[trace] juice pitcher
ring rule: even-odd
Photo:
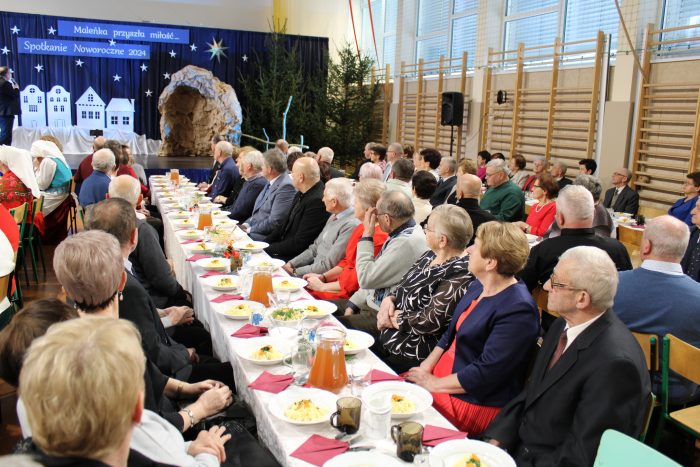
[[[271,266],[259,265],[254,267],[252,274],[252,282],[249,296],[249,300],[258,302],[262,304],[266,307],[270,307],[270,301],[267,293],[273,293],[272,278],[272,272],[273,268]]]
[[[337,393],[343,389],[348,381],[346,368],[344,348],[346,333],[341,327],[329,322],[323,324],[317,329],[316,336],[317,345],[315,358],[310,373],[308,382],[311,386]]]
[[[198,226],[198,230],[203,230],[207,227],[212,226],[213,222],[212,221],[211,206],[204,206],[200,205],[199,207]]]

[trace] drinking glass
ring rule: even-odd
[[[307,342],[302,342],[301,339],[297,346],[285,360],[285,364],[291,368],[294,376],[294,383],[301,386],[307,382],[310,369],[313,358],[313,347]]]
[[[404,422],[391,427],[391,435],[397,447],[397,457],[407,462],[413,462],[416,455],[422,454],[422,446],[423,426],[415,422]]]
[[[372,365],[366,362],[356,361],[351,363],[349,368],[350,372],[349,376],[351,388],[351,393],[356,396],[360,396],[365,388],[370,384]]]
[[[360,427],[362,403],[361,400],[355,397],[343,397],[338,399],[336,403],[337,407],[337,411],[332,414],[330,418],[330,422],[333,427],[346,434],[353,434],[357,432]]]

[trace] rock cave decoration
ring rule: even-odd
[[[163,91],[159,99],[158,108],[161,115],[160,126],[162,145],[158,156],[211,156],[210,139],[217,134],[225,136],[233,144],[239,144],[242,119],[241,107],[234,90],[230,85],[222,82],[209,71],[191,64],[171,75],[171,82]]]

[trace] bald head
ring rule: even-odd
[[[294,164],[292,171],[292,182],[296,189],[304,193],[320,181],[320,169],[318,163],[313,158],[307,157],[300,157]]]
[[[93,158],[92,163],[93,170],[105,173],[108,173],[115,168],[116,162],[115,154],[109,149],[104,148],[97,151],[93,154]]]
[[[323,147],[319,149],[317,153],[319,162],[322,161],[330,163],[328,164],[332,163],[334,156],[334,151],[329,147]]]
[[[120,175],[111,180],[109,187],[109,198],[118,198],[123,199],[130,203],[135,208],[139,202],[141,194],[140,182],[135,178],[129,175]]]
[[[456,188],[456,191],[458,198],[469,198],[478,199],[481,194],[481,187],[482,185],[481,180],[478,176],[467,173],[462,175],[458,176]]]
[[[107,140],[104,136],[97,136],[93,142],[92,149],[93,149],[93,153],[103,148],[104,148],[105,144]]]
[[[690,233],[686,224],[674,217],[667,215],[663,215],[647,221],[643,236],[642,245],[640,253],[642,259],[648,259],[676,263],[680,263],[686,250],[688,244]]]
[[[276,142],[276,148],[278,149],[285,154],[286,154],[289,149],[289,145],[287,141],[283,139],[278,139]]]

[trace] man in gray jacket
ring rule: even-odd
[[[375,209],[367,210],[364,221],[364,233],[357,246],[356,263],[356,271],[360,289],[349,299],[345,313],[339,320],[347,327],[361,330],[378,337],[377,315],[382,299],[393,291],[404,275],[416,261],[428,248],[423,230],[412,220],[415,210],[411,199],[401,191],[386,191],[380,198]],[[376,224],[389,235],[380,252],[374,257],[373,236]]]
[[[331,214],[323,229],[314,242],[304,251],[286,263],[283,267],[290,275],[303,276],[308,273],[321,274],[333,268],[345,255],[345,251],[351,234],[360,221],[354,216],[352,180],[344,178],[333,178],[326,183],[323,196],[323,201],[327,211]]]

